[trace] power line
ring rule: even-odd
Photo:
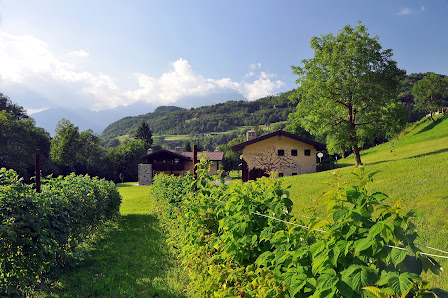
[[[277,221],[296,226],[307,229],[310,229],[310,227],[290,222],[283,220],[270,216],[255,212],[251,212],[252,214],[260,216],[269,218]],[[443,258],[448,259],[448,256],[444,256],[426,253],[424,252],[420,252],[420,254],[430,256]],[[448,252],[438,249],[430,247],[425,245],[419,244],[416,243],[416,245],[431,249],[448,254]],[[389,247],[402,250],[409,252],[413,252],[412,251],[407,249],[389,245],[385,245]],[[225,203],[226,202],[210,197],[208,198],[210,198],[217,201],[221,203]],[[326,230],[316,229],[315,230],[326,234]]]

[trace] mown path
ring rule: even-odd
[[[72,269],[63,271],[57,282],[56,290],[53,286],[51,293],[46,292],[42,296],[83,297],[184,297],[182,290],[182,279],[166,244],[166,238],[154,214],[153,206],[148,197],[148,187],[140,186],[132,186],[133,183],[119,184],[119,190],[124,199],[120,210],[121,216],[119,222],[108,228],[108,232],[103,238],[93,241],[91,245],[81,252],[80,260]]]

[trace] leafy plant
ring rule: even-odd
[[[45,275],[52,267],[64,265],[80,243],[101,223],[112,218],[118,214],[121,198],[114,184],[104,180],[82,176],[71,175],[64,177],[42,179],[41,193],[36,193],[32,186],[24,184],[15,171],[0,168],[0,295],[12,296],[17,295],[22,296],[35,286],[42,283]]]
[[[414,212],[404,212],[399,201],[390,206],[382,202],[388,196],[380,192],[370,193],[367,187],[373,175],[365,173],[364,168],[355,169],[351,181],[343,183],[340,175],[335,172],[328,192],[323,197],[320,203],[326,205],[327,212],[322,218],[313,218],[306,222],[291,215],[292,203],[280,180],[272,178],[263,178],[246,183],[236,182],[226,185],[219,180],[219,176],[210,177],[205,159],[197,167],[198,179],[159,175],[154,180],[151,196],[159,202],[162,220],[170,230],[172,244],[177,247],[180,258],[191,279],[189,290],[195,296],[288,297],[366,297],[370,295],[397,296],[404,297],[408,295],[427,297],[433,295],[420,275],[424,271],[439,272],[441,268],[435,260],[422,254],[414,243],[417,233],[412,221]]]

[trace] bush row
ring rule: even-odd
[[[361,169],[355,170],[353,180],[344,186],[336,172],[329,192],[324,195],[321,204],[325,204],[327,211],[325,217],[308,219],[291,216],[292,204],[287,191],[282,187],[280,179],[263,178],[245,183],[233,182],[228,185],[214,182],[220,178],[208,176],[204,158],[198,168],[198,178],[195,182],[192,177],[156,176],[151,191],[152,198],[158,201],[161,218],[170,232],[173,246],[180,248],[179,256],[191,279],[189,289],[191,296],[212,297],[394,297],[434,297],[428,286],[420,276],[423,270],[438,273],[441,268],[433,259],[420,254],[420,250],[413,244],[417,234],[411,220],[414,212],[404,212],[399,202],[391,206],[381,203],[387,196],[382,193],[369,194],[366,183],[372,179]]]
[[[30,185],[22,183],[16,172],[2,168],[0,172],[0,295],[22,295],[43,281],[43,275],[56,266],[62,266],[68,261],[68,257],[81,242],[97,227],[103,222],[118,214],[121,201],[121,197],[113,183],[86,176],[78,176],[74,174],[64,177],[42,179],[41,193],[37,193]]]

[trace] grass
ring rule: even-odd
[[[373,182],[369,187],[372,192],[380,191],[386,193],[389,197],[385,203],[393,203],[398,200],[402,201],[403,206],[406,210],[413,209],[417,211],[418,216],[414,221],[418,228],[419,237],[418,243],[448,251],[448,188],[448,115],[433,123],[424,120],[413,126],[407,133],[397,140],[389,142],[362,152],[361,157],[367,171],[376,173]],[[311,207],[315,206],[321,196],[328,188],[323,182],[331,180],[331,173],[335,170],[324,172],[283,178],[285,186],[290,185],[290,194],[294,204],[293,214],[308,214]],[[429,280],[432,286],[448,290],[448,274],[445,270],[440,276],[429,274],[423,276]],[[349,177],[351,172],[354,168],[354,161],[353,156],[338,162],[343,167],[337,170],[346,177]],[[436,258],[444,268],[448,268],[448,259]],[[440,254],[433,251],[422,249],[426,252]]]
[[[108,227],[107,232],[102,238],[92,240],[80,253],[85,255],[78,258],[78,262],[71,269],[63,270],[57,281],[56,285],[51,288],[41,292],[38,296],[68,297],[183,297],[184,277],[177,268],[173,256],[169,254],[170,249],[166,243],[166,237],[163,232],[154,213],[153,206],[149,199],[148,186],[132,186],[136,183],[117,184],[123,199],[120,211],[121,216],[118,222]]]

